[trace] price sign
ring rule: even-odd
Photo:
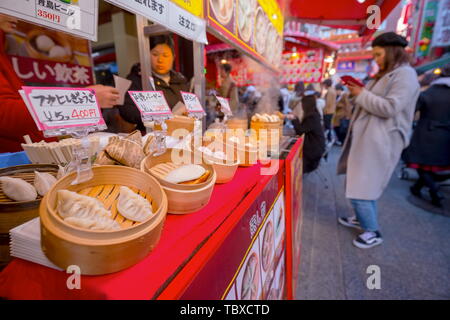
[[[205,113],[198,98],[195,94],[181,91],[182,98],[189,114],[200,114],[205,115]]]
[[[229,100],[228,98],[224,98],[219,96],[216,96],[221,106],[221,110],[225,115],[230,116],[232,115],[232,112],[229,104]]]
[[[132,99],[140,111],[144,115],[148,115],[152,116],[159,115],[172,115],[171,110],[166,100],[162,91],[128,91]]]
[[[104,121],[93,89],[80,88],[42,87],[31,87],[23,86],[23,91],[25,102],[40,131],[44,131],[56,129],[95,126],[106,126]]]

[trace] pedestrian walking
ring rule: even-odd
[[[428,186],[432,204],[437,207],[442,207],[443,194],[439,191],[439,186],[437,182],[444,181],[450,178],[449,174],[438,174],[450,170],[450,67],[450,63],[442,69],[440,77],[432,82],[430,87],[421,93],[417,102],[416,111],[420,111],[420,116],[413,134],[410,145],[404,152],[402,158],[409,168],[413,168],[417,170],[419,177],[417,181],[410,189],[411,193],[418,197],[422,197],[421,191],[423,187]]]

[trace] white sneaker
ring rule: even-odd
[[[356,217],[357,216],[353,216],[351,217],[340,217],[338,218],[338,222],[342,225],[347,227],[354,228],[361,230],[363,230],[362,229],[359,222]]]
[[[383,241],[380,232],[376,231],[374,232],[370,231],[366,231],[360,235],[355,239],[353,240],[353,244],[357,247],[359,248],[366,249],[376,246],[382,243]]]

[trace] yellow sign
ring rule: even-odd
[[[280,8],[276,0],[258,0],[259,3],[261,7],[265,12],[277,31],[281,35],[283,34],[284,22],[283,16],[281,12]]]
[[[171,0],[171,1],[192,14],[198,17],[203,18],[203,4],[204,6],[203,0]]]

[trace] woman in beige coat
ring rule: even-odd
[[[408,145],[416,103],[419,93],[419,85],[416,72],[409,64],[409,57],[404,49],[407,45],[406,39],[392,32],[388,32],[379,36],[372,42],[373,56],[380,69],[374,80],[370,81],[365,88],[352,84],[347,84],[355,108],[341,157],[338,163],[338,174],[346,174],[346,197],[350,199],[355,212],[356,216],[347,218],[339,218],[339,222],[348,227],[361,229],[365,231],[353,241],[354,245],[360,248],[369,248],[382,243],[382,239],[378,224],[376,200],[382,195],[399,160],[403,149]]]

